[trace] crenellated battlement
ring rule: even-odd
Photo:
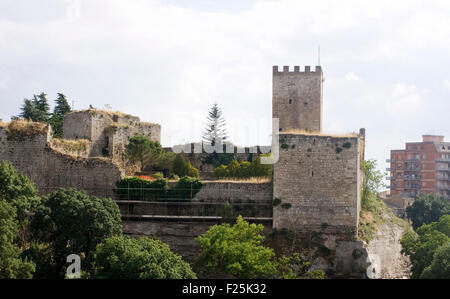
[[[300,68],[300,66],[294,66],[294,67],[293,71],[291,71],[289,66],[283,66],[282,70],[280,72],[279,67],[280,66],[273,66],[273,74],[288,74],[286,73],[293,74],[322,74],[322,70],[321,66],[316,66],[314,71],[311,71],[311,67],[309,66],[305,66],[303,72]]]

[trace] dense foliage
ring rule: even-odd
[[[191,199],[195,197],[195,195],[199,192],[203,185],[203,183],[197,177],[193,177],[185,176],[178,180],[176,189],[175,189],[177,192],[176,196],[179,198],[187,198]]]
[[[273,249],[261,245],[264,238],[261,234],[264,228],[262,225],[250,224],[244,220],[240,215],[233,226],[228,223],[211,226],[207,232],[197,238],[202,250],[196,259],[195,264],[199,272],[208,277],[233,277],[242,279],[251,278],[324,278],[324,271],[309,271],[311,263],[301,261],[298,254],[288,257],[275,258]]]
[[[434,222],[430,224],[425,224],[418,228],[416,232],[409,232],[405,234],[401,240],[401,243],[403,248],[402,252],[410,256],[412,264],[412,278],[443,278],[450,279],[450,215],[445,215],[440,218],[439,222]]]
[[[127,177],[116,182],[116,187],[115,192],[121,200],[144,200],[148,201],[157,200],[172,200],[177,199],[181,200],[192,199],[199,192],[203,185],[203,183],[197,178],[185,176],[178,180],[177,184],[174,188],[169,188],[168,181],[163,178],[157,178],[153,180],[137,177]]]
[[[195,167],[191,165],[190,161],[187,161],[183,153],[180,153],[175,156],[172,169],[172,173],[179,176],[180,177],[188,176],[193,177],[200,177],[199,172]]]
[[[116,187],[115,192],[120,200],[155,200],[159,198],[165,198],[168,189],[169,189],[167,180],[160,178],[153,180],[148,180],[143,178],[135,177],[127,177],[116,182]]]
[[[125,155],[130,161],[135,162],[139,162],[142,171],[143,169],[150,166],[163,154],[164,150],[159,142],[150,140],[148,137],[141,135],[136,135],[129,138],[129,141],[125,148]]]
[[[193,279],[197,277],[190,267],[188,263],[184,262],[181,257],[171,252],[168,246],[160,241],[144,237],[137,239],[133,239],[122,236],[117,236],[106,239],[98,245],[95,252],[93,278],[110,279]]]
[[[35,265],[27,259],[22,258],[20,248],[15,244],[15,240],[19,232],[19,224],[16,218],[16,208],[4,200],[0,200],[0,279],[12,279],[17,278],[21,279],[32,278],[33,273],[35,270]]]
[[[273,170],[273,166],[270,164],[261,164],[261,156],[265,155],[260,155],[255,159],[251,162],[244,161],[240,163],[236,160],[232,160],[228,166],[222,165],[214,169],[214,174],[216,178],[235,178],[244,179],[254,177],[271,177]]]
[[[272,249],[262,246],[261,243],[264,238],[260,233],[263,229],[263,225],[249,224],[239,215],[235,225],[231,226],[227,223],[212,226],[206,233],[196,238],[200,244],[202,251],[198,257],[196,263],[210,273],[231,275],[237,278],[267,278],[275,273],[276,268],[273,262],[274,253]]]
[[[450,214],[450,201],[443,198],[436,197],[435,195],[431,195],[421,194],[416,198],[411,206],[407,207],[406,211],[408,218],[412,221],[414,230],[418,228],[424,224],[429,224],[440,220],[441,216]]]
[[[39,203],[39,198],[37,195],[37,190],[32,182],[24,174],[19,174],[12,164],[6,161],[2,161],[0,164],[0,202],[4,201],[12,205],[16,211],[16,219],[22,229],[28,220],[29,214],[35,210]]]
[[[46,245],[41,252],[31,251],[30,256],[37,255],[44,259],[46,256],[50,255],[53,262],[51,271],[46,273],[47,277],[64,277],[64,271],[63,267],[66,263],[66,257],[71,254],[76,253],[88,257],[91,251],[93,251],[98,243],[111,236],[120,235],[122,231],[120,213],[118,206],[113,200],[105,198],[99,198],[88,195],[85,191],[81,191],[74,189],[64,189],[62,188],[55,191],[43,198],[42,203],[37,209],[31,223],[31,227],[32,235],[34,240]],[[89,266],[86,263],[85,268]]]
[[[377,225],[384,221],[382,213],[389,211],[380,198],[379,191],[383,185],[382,183],[384,175],[380,170],[376,170],[376,160],[361,160],[361,170],[363,171],[364,177],[361,195],[361,213],[358,234],[361,239],[368,242],[374,237],[377,229]]]
[[[50,119],[50,123],[52,127],[54,133],[54,137],[58,138],[62,138],[63,136],[63,121],[64,115],[69,114],[67,113],[71,112],[71,108],[64,94],[60,93],[57,93],[58,97],[55,101],[55,107]]]

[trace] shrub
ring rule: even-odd
[[[194,198],[197,193],[199,192],[203,185],[203,183],[197,178],[187,176],[183,176],[177,183],[175,190],[173,190],[172,195],[174,195],[178,198],[185,199],[190,199]]]
[[[159,198],[164,198],[168,189],[168,184],[167,180],[163,179],[156,179],[151,181],[137,177],[127,177],[116,182],[116,187],[115,192],[118,197],[118,199],[123,200],[125,199],[130,200],[155,200]]]
[[[216,178],[234,178],[247,179],[253,177],[271,177],[273,169],[272,165],[268,164],[261,164],[261,157],[268,156],[267,154],[259,156],[251,162],[245,161],[240,163],[236,160],[233,160],[228,166],[222,165],[214,169],[214,174]]]
[[[98,245],[95,252],[95,268],[93,277],[103,279],[195,279],[196,277],[189,264],[183,261],[181,257],[171,252],[169,246],[160,241],[144,237],[137,239],[133,239],[122,236],[108,238]]]

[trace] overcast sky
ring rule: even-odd
[[[199,140],[208,110],[216,100],[220,106],[228,123],[231,140],[240,145],[268,144],[270,134],[272,65],[317,65],[317,47],[321,45],[321,62],[324,72],[324,131],[336,133],[356,132],[363,126],[367,131],[367,157],[378,159],[380,168],[385,168],[390,149],[403,148],[405,141],[420,141],[422,133],[442,134],[450,138],[449,116],[450,108],[450,1],[416,1],[412,0],[366,1],[310,1],[288,0],[273,1],[241,0],[212,1],[200,0],[141,1],[109,0],[0,0],[0,117],[5,121],[19,113],[23,99],[41,92],[46,92],[53,103],[57,92],[64,92],[76,109],[86,109],[90,104],[101,109],[108,103],[114,109],[139,116],[142,120],[160,123],[162,127],[162,144],[166,146]]]

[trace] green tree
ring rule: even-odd
[[[431,195],[421,194],[416,198],[411,206],[407,207],[406,211],[408,218],[412,221],[414,230],[416,229],[424,224],[427,224],[438,221],[441,217],[441,216],[450,214],[450,202],[443,198],[436,197],[435,195]]]
[[[229,176],[230,177],[234,178],[238,178],[240,175],[240,164],[237,160],[233,160],[227,167],[227,172]]]
[[[64,277],[63,267],[66,263],[66,257],[71,254],[78,254],[81,256],[89,257],[90,252],[95,250],[96,245],[105,239],[122,233],[120,213],[118,206],[114,201],[108,198],[99,198],[88,195],[85,191],[81,191],[74,189],[65,189],[61,188],[44,197],[41,204],[36,211],[31,223],[31,228],[33,239],[40,242],[48,245],[48,252],[50,252],[54,262],[52,272],[48,273],[48,277]],[[88,261],[84,268],[89,268]]]
[[[239,215],[235,225],[231,226],[227,223],[212,226],[207,232],[196,239],[200,244],[202,251],[197,258],[196,263],[200,269],[204,269],[211,273],[232,275],[238,278],[268,278],[276,272],[276,266],[272,260],[274,253],[272,249],[262,246],[261,243],[264,238],[260,233],[263,229],[263,225],[249,224]]]
[[[228,177],[227,168],[228,167],[224,165],[220,165],[220,166],[214,169],[214,176],[219,179]]]
[[[272,175],[273,169],[273,165],[269,164],[262,164],[261,161],[261,157],[270,156],[270,154],[261,154],[254,160],[251,163],[250,175],[254,177],[271,177]]]
[[[0,279],[25,279],[32,278],[32,275],[35,270],[35,265],[26,258],[24,259],[21,258],[21,250],[14,242],[19,231],[19,225],[16,216],[16,208],[4,200],[0,200]]]
[[[209,112],[207,119],[207,126],[203,134],[203,143],[213,146],[218,142],[223,143],[227,141],[227,134],[225,120],[222,114],[222,112],[217,103],[214,103],[212,107]]]
[[[424,269],[423,274],[422,272],[421,278],[426,279],[450,279],[450,242],[447,243],[438,248],[435,253],[432,261],[430,265]]]
[[[98,245],[95,252],[93,277],[101,279],[195,279],[196,275],[192,270],[188,263],[184,262],[181,257],[171,252],[169,247],[160,241],[144,237],[137,239],[133,239],[122,236],[117,236],[106,239]]]
[[[165,152],[161,155],[155,160],[154,167],[155,168],[160,171],[163,171],[167,177],[173,172],[173,168],[174,162],[176,155],[174,152]]]
[[[50,113],[49,111],[50,109],[47,99],[47,95],[43,92],[38,95],[34,95],[32,100],[24,99],[24,103],[21,109],[19,116],[25,119],[31,119],[32,121],[41,122],[47,123],[49,121]]]
[[[179,176],[180,177],[186,176],[188,172],[189,168],[188,164],[185,158],[183,153],[180,153],[176,154],[173,164],[173,173]]]
[[[57,138],[62,138],[63,134],[63,117],[70,112],[71,112],[71,108],[64,94],[60,93],[58,93],[58,97],[55,101],[55,105],[53,113],[51,117],[51,119],[50,123],[52,127],[54,132],[54,136]]]
[[[187,176],[197,178],[201,177],[200,176],[198,169],[193,166],[190,162],[189,160],[187,163]]]
[[[434,222],[430,224],[425,224],[417,229],[417,233],[411,232],[406,233],[401,240],[403,254],[409,255],[412,263],[412,278],[421,278],[422,276],[427,277],[436,272],[429,272],[433,269],[432,264],[436,254],[442,246],[447,246],[450,242],[450,215],[444,215],[438,222]],[[446,255],[444,253],[440,253],[439,259]],[[431,267],[425,272],[424,270],[428,268]]]
[[[2,161],[0,164],[0,202],[4,201],[12,205],[16,210],[16,219],[19,223],[20,229],[23,229],[28,221],[29,216],[38,206],[40,199],[37,195],[37,190],[33,183],[23,174],[19,174],[12,164],[7,161]]]
[[[156,141],[151,140],[145,136],[141,135],[136,135],[130,138],[129,137],[129,142],[126,146],[125,151],[125,156],[131,161],[140,163],[141,170],[143,170],[149,166],[150,166],[162,155],[164,151],[160,143]]]
[[[374,208],[373,205],[373,201],[377,199],[379,194],[379,190],[383,185],[382,181],[383,181],[384,174],[380,171],[376,169],[376,160],[362,160],[361,163],[361,168],[364,174],[362,192],[361,196],[362,200],[362,208],[366,210],[370,210]]]

